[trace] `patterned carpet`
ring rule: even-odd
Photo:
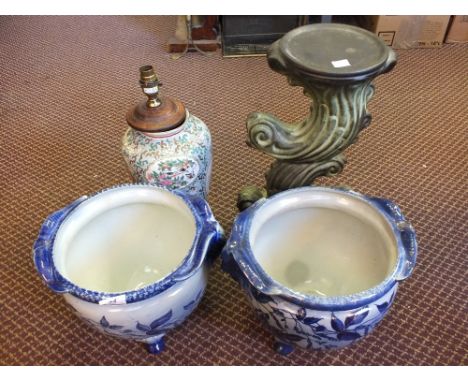
[[[434,365],[468,365],[467,272],[467,153],[468,45],[447,45],[440,49],[400,50],[397,68],[376,80],[376,94],[368,106],[374,121],[361,135],[358,143],[347,150],[348,163],[340,177],[319,180],[318,184],[345,185],[364,193],[396,200],[417,230],[420,249],[417,267],[411,278],[402,283],[393,308],[373,334],[348,349],[326,352],[297,351],[286,358],[273,352],[273,339],[260,325],[235,282],[219,270],[219,260],[211,271],[208,289],[199,307],[187,321],[167,336],[166,351],[158,356],[149,355],[141,344],[108,337],[93,330],[75,316],[61,297],[50,292],[37,275],[31,259],[31,248],[44,217],[78,197],[131,179],[120,153],[120,140],[126,128],[125,112],[142,97],[138,84],[138,67],[153,63],[164,85],[163,93],[180,98],[191,112],[204,120],[212,131],[214,150],[214,170],[209,201],[218,220],[229,233],[236,210],[237,191],[246,184],[261,184],[270,159],[245,145],[245,117],[252,111],[272,112],[284,120],[297,121],[305,115],[309,104],[299,88],[290,88],[283,77],[270,70],[264,57],[223,59],[219,53],[208,58],[195,52],[173,61],[163,47],[175,28],[175,17],[5,17],[0,17],[0,187],[2,194],[0,201],[0,365]]]

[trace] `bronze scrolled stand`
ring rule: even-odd
[[[271,69],[286,76],[291,86],[303,86],[305,95],[311,99],[310,113],[301,123],[290,124],[280,120],[271,114],[256,112],[250,114],[247,119],[248,144],[277,159],[266,173],[266,191],[250,186],[243,189],[239,194],[238,207],[242,210],[266,194],[271,195],[287,189],[311,185],[316,178],[322,176],[334,176],[341,172],[346,162],[346,158],[343,152],[348,146],[356,142],[359,132],[370,124],[371,116],[367,110],[367,104],[374,92],[373,80],[379,75],[390,71],[396,65],[396,53],[371,32],[352,26],[340,24],[316,24],[300,27],[288,33],[270,47],[267,55],[268,63]]]

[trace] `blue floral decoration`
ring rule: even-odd
[[[262,199],[238,215],[233,225],[230,237],[222,253],[222,268],[236,280],[245,291],[257,315],[267,328],[272,331],[277,341],[276,348],[282,355],[291,352],[294,344],[309,349],[330,349],[343,347],[360,339],[366,335],[381,321],[393,302],[399,281],[406,279],[412,272],[415,265],[417,254],[416,236],[414,230],[404,217],[399,207],[389,200],[369,197],[347,190],[318,187],[305,187],[294,189],[277,194],[267,199]],[[358,199],[376,209],[388,223],[394,234],[398,251],[397,263],[392,273],[378,285],[365,291],[346,296],[326,297],[305,294],[292,290],[277,282],[268,275],[256,260],[251,248],[249,239],[250,227],[256,213],[263,208],[267,208],[278,199],[290,194],[299,199],[302,193],[309,193],[312,189],[351,196]]]
[[[146,335],[151,336],[155,336],[160,334],[164,334],[167,329],[165,326],[170,320],[172,316],[172,310],[171,310],[167,312],[167,313],[160,317],[154,320],[148,325],[141,324],[140,322],[137,323],[136,328],[137,329],[143,332],[145,332]]]
[[[339,317],[337,313],[331,312],[330,317],[327,312],[314,311],[323,315],[315,316],[309,315],[310,310],[291,304],[286,304],[279,299],[260,293],[253,288],[249,290],[249,295],[255,302],[255,313],[267,329],[271,331],[279,343],[275,346],[281,354],[288,354],[292,349],[284,345],[303,343],[303,347],[310,349],[322,348],[327,349],[342,347],[344,343],[348,344],[356,341],[369,333],[381,320],[390,306],[396,294],[396,289],[391,293],[389,299],[379,303],[371,304],[352,310],[344,312],[344,319]],[[371,317],[370,312],[373,306],[376,312]]]
[[[123,336],[128,338],[141,339],[163,335],[169,330],[180,324],[183,320],[186,314],[190,314],[200,302],[203,295],[204,289],[201,289],[193,299],[187,302],[183,307],[184,311],[186,311],[184,317],[176,317],[172,309],[147,324],[137,321],[130,326],[112,324],[104,314],[98,322],[92,320],[81,315],[80,312],[73,308],[76,314],[92,325],[98,327],[107,334]]]

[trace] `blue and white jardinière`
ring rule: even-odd
[[[167,331],[182,323],[198,305],[204,293],[207,282],[208,267],[225,242],[222,228],[214,218],[209,206],[202,197],[189,195],[176,191],[172,192],[150,185],[134,185],[118,186],[104,190],[89,197],[83,197],[49,216],[43,224],[33,248],[33,257],[36,268],[50,289],[61,294],[79,316],[103,332],[119,337],[147,343],[150,352],[157,353],[164,348],[164,336]]]
[[[381,321],[392,304],[399,283],[409,277],[415,265],[417,253],[415,232],[396,205],[387,200],[365,196],[352,191],[318,187],[306,187],[289,190],[259,201],[238,215],[233,226],[231,235],[222,253],[222,267],[241,285],[258,316],[275,337],[275,347],[281,354],[287,354],[297,346],[308,349],[332,349],[347,346],[364,337]]]

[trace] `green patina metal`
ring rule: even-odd
[[[332,176],[341,172],[346,162],[346,158],[343,152],[348,146],[356,142],[359,132],[370,124],[371,116],[367,110],[367,104],[374,93],[373,79],[379,75],[390,71],[396,63],[396,56],[392,49],[386,46],[373,34],[360,28],[338,24],[316,24],[298,28],[290,32],[271,46],[267,56],[269,65],[275,71],[287,76],[290,85],[303,87],[305,95],[311,99],[310,112],[302,122],[295,124],[285,123],[271,114],[255,112],[247,117],[248,144],[276,159],[266,174],[268,195],[287,189],[309,185],[319,176]],[[239,199],[252,197],[252,191],[242,190]]]

